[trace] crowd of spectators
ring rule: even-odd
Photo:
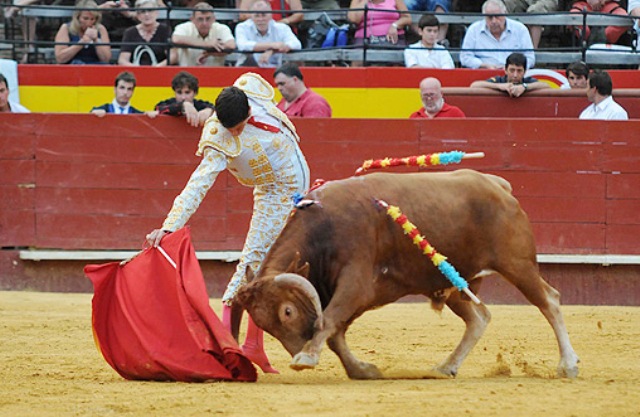
[[[304,19],[305,10],[338,10],[346,0],[237,0],[238,20],[218,23],[212,2],[177,1],[171,6],[187,6],[193,13],[188,21],[165,20],[166,5],[163,0],[137,0],[131,5],[128,0],[77,0],[71,20],[58,27],[55,39],[55,61],[61,64],[81,64],[114,63],[125,66],[149,65],[212,66],[232,65],[243,66],[278,67],[283,61],[283,54],[302,49],[306,39],[316,22]],[[350,43],[356,46],[368,45],[377,48],[405,49],[405,66],[453,68],[447,35],[448,26],[437,19],[437,13],[446,13],[451,10],[451,0],[350,0],[345,23],[350,24]],[[558,0],[486,0],[479,11],[486,16],[469,25],[459,43],[459,63],[462,68],[502,68],[506,57],[513,52],[521,52],[526,56],[529,69],[535,65],[535,50],[539,48],[543,26],[523,24],[508,16],[513,13],[547,13],[559,10]],[[584,42],[588,44],[628,42],[632,19],[619,26],[566,27],[567,36],[575,36],[574,42]],[[567,8],[574,13],[590,12],[629,16],[623,4],[616,0],[576,0]],[[35,19],[25,16],[22,20],[24,38],[28,40],[36,40]],[[12,18],[20,11],[20,7],[42,2],[42,0],[14,0],[14,6],[5,8],[5,17]],[[640,0],[629,0],[628,8],[630,16],[640,16]],[[55,0],[55,4],[68,5],[70,0]],[[232,52],[240,53],[230,59]],[[355,67],[361,63],[351,62]]]

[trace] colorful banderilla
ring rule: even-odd
[[[448,261],[446,257],[435,250],[417,228],[401,211],[399,207],[391,205],[382,200],[376,200],[377,204],[386,209],[387,213],[397,224],[401,226],[405,234],[412,240],[414,244],[420,248],[423,254],[430,258],[432,262],[440,271],[459,291],[463,291],[471,300],[477,304],[481,303],[478,297],[468,289],[468,283]]]
[[[460,163],[462,159],[475,159],[482,158],[486,155],[482,152],[467,153],[459,151],[445,152],[406,157],[402,158],[387,158],[375,160],[368,160],[363,163],[361,167],[356,170],[356,175],[361,174],[370,169],[377,169],[398,166],[415,166],[422,167],[438,165],[445,165],[453,163]]]

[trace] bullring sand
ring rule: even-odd
[[[209,415],[242,416],[399,416],[413,415],[511,417],[516,416],[640,416],[640,307],[564,306],[563,311],[574,347],[581,359],[580,376],[574,380],[554,378],[558,357],[557,345],[550,326],[533,306],[489,306],[494,317],[485,335],[463,364],[456,379],[429,379],[430,369],[449,354],[462,336],[463,322],[447,309],[440,314],[431,310],[428,303],[398,303],[367,313],[355,322],[346,337],[356,357],[377,364],[389,379],[374,381],[352,381],[347,378],[338,360],[328,348],[324,348],[318,369],[297,372],[288,368],[290,357],[276,339],[266,336],[267,351],[281,375],[260,375],[257,383],[211,383],[199,384],[124,381],[108,366],[95,347],[90,326],[91,295],[0,291],[0,416],[196,416]],[[219,314],[220,300],[214,299],[210,303]]]

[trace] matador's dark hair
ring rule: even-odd
[[[225,128],[232,128],[248,118],[250,109],[248,99],[245,93],[239,88],[232,86],[223,89],[216,99],[215,106],[217,117]]]

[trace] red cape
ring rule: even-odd
[[[94,286],[94,295],[92,303],[92,322],[96,344],[107,362],[124,378],[140,380],[170,380],[192,382],[215,380],[257,381],[257,373],[250,360],[245,357],[233,337],[224,327],[210,306],[203,277],[190,238],[190,232],[186,227],[165,237],[162,241],[162,248],[175,263],[175,269],[157,248],[148,248],[124,266],[117,262],[100,265],[88,265],[83,269]]]

